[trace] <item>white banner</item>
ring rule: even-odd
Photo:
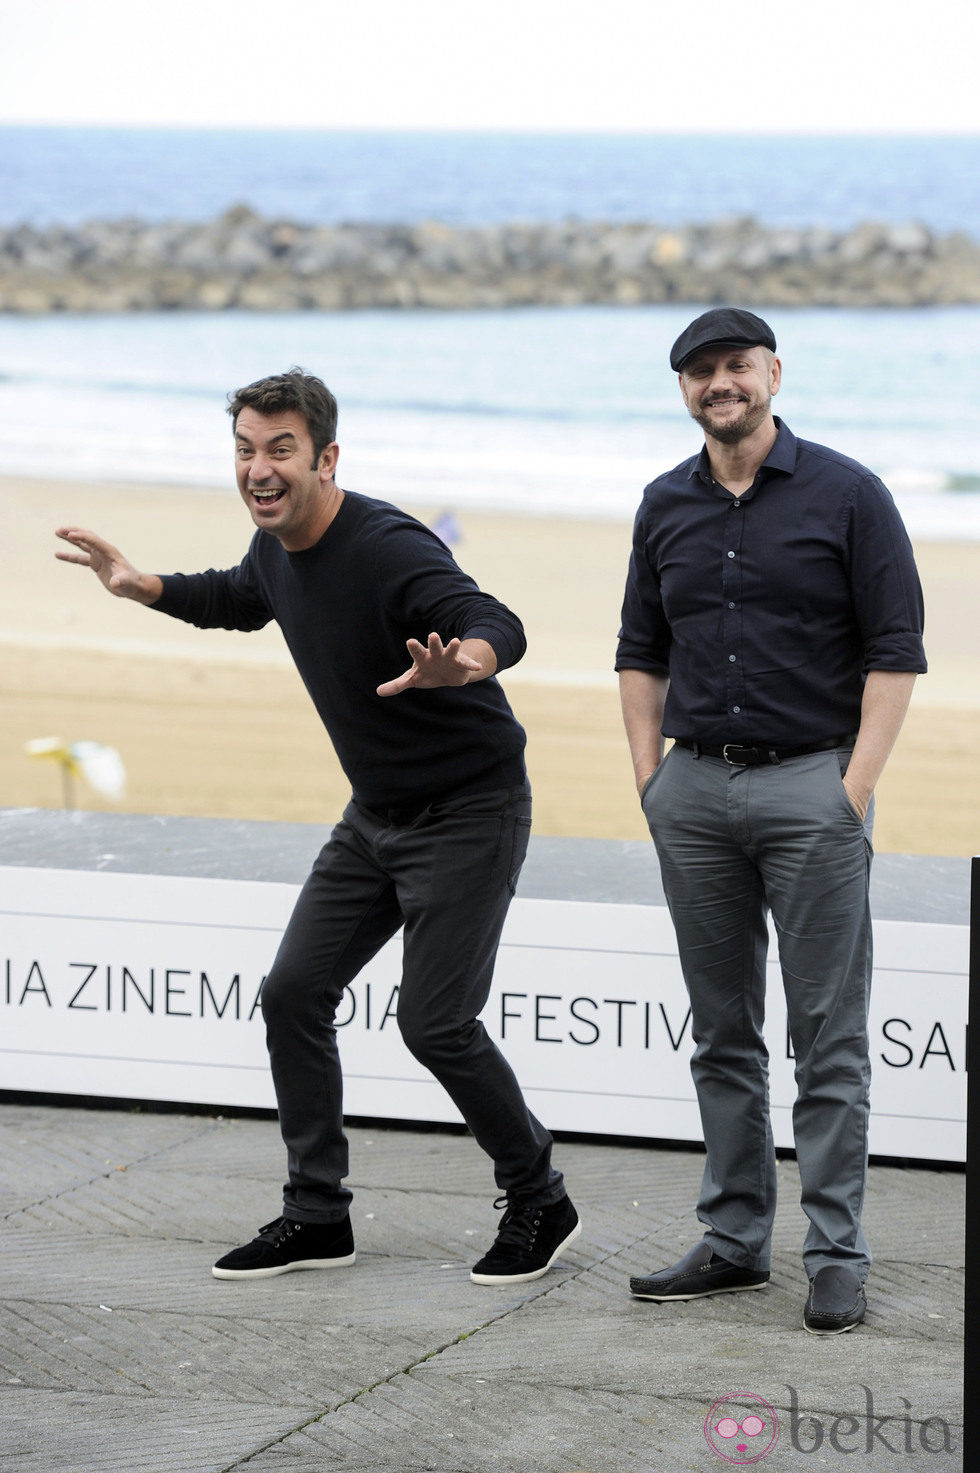
[[[235,1106],[274,1107],[258,996],[298,889],[292,885],[0,867],[0,1089]],[[700,1123],[688,1066],[692,1045],[689,1009],[667,910],[657,907],[519,899],[511,907],[484,1022],[515,1068],[533,1110],[553,1129],[658,1139],[700,1140]],[[965,1159],[968,927],[878,921],[871,1026],[873,1080],[871,1150],[878,1155],[957,1161]],[[459,1118],[444,1092],[404,1049],[394,1016],[400,972],[400,937],[396,937],[355,980],[337,1014],[348,1115],[405,1120],[453,1121]],[[777,1145],[792,1146],[793,1067],[774,943],[768,1002],[773,1126]]]

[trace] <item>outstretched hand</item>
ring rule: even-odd
[[[144,604],[154,603],[162,591],[160,580],[154,575],[143,575],[131,564],[118,549],[96,534],[81,528],[69,526],[58,528],[55,534],[72,547],[74,551],[56,550],[55,555],[59,560],[91,568],[107,590],[116,597],[131,599]]]
[[[454,637],[444,646],[438,632],[429,634],[426,646],[416,639],[408,639],[407,646],[413,662],[410,668],[400,676],[377,687],[377,694],[384,697],[396,695],[410,689],[424,689],[449,686],[459,687],[490,672],[478,661],[465,652],[459,639]]]

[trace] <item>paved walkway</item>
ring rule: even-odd
[[[877,1254],[866,1324],[845,1337],[815,1338],[802,1331],[801,1219],[794,1163],[783,1163],[773,1279],[763,1291],[666,1307],[629,1299],[627,1277],[674,1261],[699,1232],[691,1208],[701,1170],[697,1152],[561,1142],[556,1153],[586,1227],[561,1265],[530,1286],[493,1289],[470,1284],[467,1268],[491,1240],[496,1223],[490,1170],[472,1140],[457,1134],[360,1128],[351,1131],[357,1266],[250,1283],[215,1281],[212,1260],[277,1215],[284,1157],[274,1121],[5,1104],[0,1107],[0,1207],[4,1220],[0,1469],[16,1473],[231,1473],[384,1473],[668,1473],[755,1464],[771,1470],[959,1468],[962,1420],[963,1175],[953,1172],[874,1167],[865,1224]],[[779,1419],[779,1441],[761,1458],[772,1423],[755,1397],[771,1404]],[[766,1426],[722,1437],[759,1408]]]

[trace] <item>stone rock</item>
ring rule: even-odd
[[[41,230],[24,224],[0,231],[0,311],[27,313],[166,310],[214,311],[237,307],[257,311],[332,310],[378,307],[461,309],[543,304],[688,302],[701,305],[737,301],[751,305],[901,306],[980,302],[980,244],[962,233],[939,236],[919,222],[889,224],[867,220],[842,233],[823,227],[766,229],[751,217],[732,217],[670,229],[645,220],[622,223],[579,220],[457,228],[435,220],[417,224],[311,225],[284,219],[265,220],[246,205],[235,205],[212,221],[89,220],[79,227]]]

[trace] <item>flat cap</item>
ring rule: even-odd
[[[670,352],[670,365],[673,370],[680,371],[685,361],[698,350],[717,344],[731,344],[741,346],[763,346],[774,352],[776,348],[775,336],[767,323],[753,313],[743,309],[724,307],[712,309],[695,319],[678,337]]]

